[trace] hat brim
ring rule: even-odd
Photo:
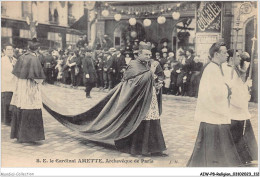
[[[167,43],[170,41],[166,38],[162,38],[164,39],[161,39],[160,43],[168,42]]]

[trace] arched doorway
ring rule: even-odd
[[[116,27],[114,31],[114,45],[115,47],[119,47],[124,46],[131,45],[133,44],[135,39],[137,39],[140,41],[144,39],[145,39],[145,32],[144,28],[140,22],[137,22],[136,25],[132,26],[127,22],[125,21],[121,21]]]

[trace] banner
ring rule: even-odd
[[[213,43],[218,42],[220,38],[220,33],[197,33],[196,36],[196,46],[195,51],[196,49],[196,54],[199,56],[200,60],[203,64],[205,64],[210,61],[208,59],[209,54],[209,50]]]
[[[196,13],[196,22],[197,20],[196,27],[196,31],[199,32],[207,32],[220,33],[221,31],[221,22],[222,6],[221,2],[200,2],[199,6]]]

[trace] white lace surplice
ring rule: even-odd
[[[159,115],[158,104],[157,100],[156,91],[155,87],[153,87],[152,101],[151,102],[149,110],[144,120],[155,120],[159,119]]]
[[[16,81],[15,90],[13,94],[12,99],[10,104],[16,106],[17,108],[24,109],[42,109],[42,99],[40,89],[40,84],[38,84],[34,81],[29,79],[20,79],[16,77]]]

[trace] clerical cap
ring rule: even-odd
[[[151,50],[151,43],[149,42],[145,42],[141,41],[139,44],[139,50]]]
[[[28,41],[29,47],[30,49],[35,50],[40,46],[40,44],[37,38],[33,38],[33,39]]]

